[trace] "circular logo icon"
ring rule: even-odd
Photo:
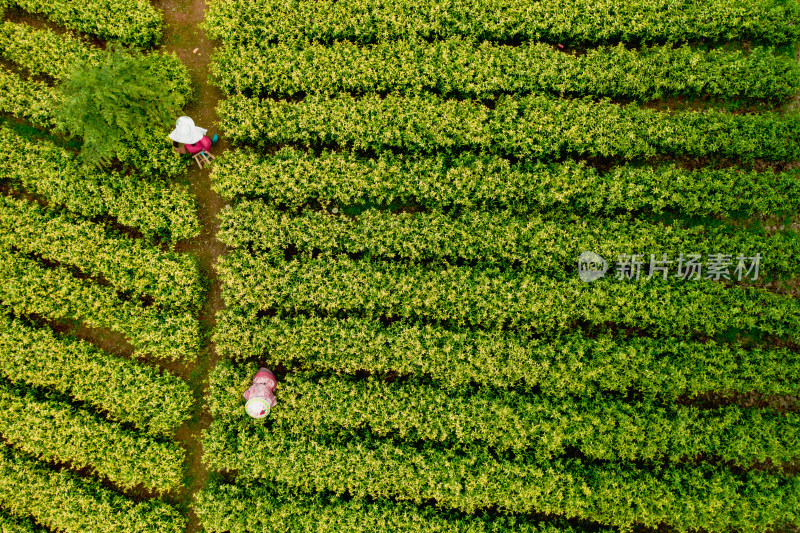
[[[590,251],[583,251],[578,258],[578,270],[580,279],[586,282],[591,282],[604,276],[608,269],[608,264],[604,258],[598,254]]]

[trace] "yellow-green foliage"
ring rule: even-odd
[[[79,477],[67,471],[57,471],[46,465],[32,460],[25,455],[2,446],[0,450],[0,506],[12,513],[22,515],[30,515],[39,523],[52,530],[79,531],[91,531],[95,533],[179,533],[183,531],[187,521],[177,510],[157,499],[147,500],[137,503],[103,486],[97,481]]]
[[[56,2],[45,0],[4,0],[32,14],[39,14],[53,22],[69,29],[95,35],[101,39],[114,40],[127,44],[147,47],[155,45],[162,39],[163,29],[163,14],[152,6],[147,0],[63,0]]]
[[[500,45],[485,41],[477,44],[460,37],[431,42],[414,40],[382,42],[372,45],[358,46],[350,42],[338,41],[328,46],[309,42],[271,45],[253,44],[243,47],[229,45],[216,52],[211,68],[217,83],[225,92],[278,97],[346,91],[362,94],[370,92],[412,94],[431,91],[444,96],[488,99],[504,93],[523,94],[542,92],[564,95],[589,95],[648,100],[674,96],[710,96],[727,99],[755,98],[778,102],[787,100],[800,90],[800,67],[793,57],[777,53],[773,48],[758,47],[747,53],[717,49],[704,52],[684,44],[680,47],[661,45],[632,50],[623,45],[597,47],[577,56],[561,52],[550,44],[531,42],[518,46]]]
[[[737,0],[717,0],[705,2],[694,0],[583,0],[531,2],[527,0],[328,0],[288,2],[284,0],[214,0],[209,7],[203,25],[211,38],[220,39],[226,43],[259,42],[274,40],[289,41],[306,38],[323,42],[344,39],[362,43],[397,40],[415,36],[433,40],[458,35],[481,40],[539,40],[567,44],[596,44],[633,41],[656,42],[754,40],[775,44],[788,44],[800,37],[800,7],[795,2],[780,0],[759,0],[748,2]]]
[[[62,206],[85,217],[108,215],[115,217],[119,223],[138,229],[145,237],[173,241],[194,237],[200,233],[196,210],[196,200],[185,185],[159,181],[149,182],[136,175],[127,175],[115,171],[87,170],[78,164],[75,154],[50,142],[28,140],[5,126],[0,126],[0,138],[3,148],[0,152],[0,177],[7,182],[19,184],[27,191],[46,199],[52,206]],[[171,158],[178,161],[173,151]],[[4,95],[0,92],[0,104]]]
[[[287,261],[238,249],[221,258],[217,266],[223,285],[223,297],[227,306],[247,316],[270,310],[285,313],[303,310],[323,315],[345,313],[363,317],[431,321],[454,327],[470,327],[500,330],[504,328],[550,335],[564,332],[585,323],[598,325],[615,323],[622,327],[637,327],[662,335],[718,334],[732,328],[753,329],[774,335],[793,338],[800,334],[800,308],[794,298],[752,287],[732,286],[706,279],[690,281],[680,279],[642,276],[640,280],[618,280],[609,276],[587,284],[575,276],[565,280],[536,273],[507,271],[497,267],[484,269],[435,263],[430,267],[369,259],[357,260],[345,256]]]
[[[145,307],[135,300],[124,299],[112,288],[100,285],[94,281],[76,278],[66,267],[49,268],[20,254],[0,249],[0,304],[4,305],[21,315],[35,314],[54,320],[67,319],[80,321],[91,327],[108,329],[124,335],[140,354],[166,360],[192,361],[197,357],[200,345],[199,325],[192,312],[162,310],[156,307]]]
[[[370,94],[356,99],[347,93],[331,97],[313,94],[298,102],[249,99],[236,94],[218,105],[221,128],[234,143],[263,146],[286,143],[315,147],[334,145],[357,150],[400,150],[415,155],[435,152],[452,153],[468,150],[532,159],[558,159],[564,157],[608,157],[631,160],[657,156],[708,156],[733,157],[749,160],[760,158],[775,161],[800,161],[800,120],[796,114],[767,113],[756,115],[738,115],[715,110],[666,113],[633,105],[619,105],[604,99],[598,102],[590,99],[560,99],[538,95],[520,96],[502,95],[493,109],[471,100],[461,101],[430,95],[403,96]]]
[[[157,305],[169,309],[198,310],[202,300],[202,289],[197,262],[192,256],[170,252],[163,252],[140,241],[111,230],[100,224],[66,213],[57,213],[43,208],[33,203],[0,196],[0,246],[38,255],[49,260],[76,267],[83,273],[102,277],[121,291],[136,297],[152,296]]]
[[[109,419],[125,422],[151,435],[158,436],[168,435],[189,417],[193,398],[189,387],[181,378],[123,357],[110,354],[84,341],[64,336],[57,336],[48,328],[37,328],[19,319],[0,315],[0,375],[13,382],[58,391],[107,414]]]
[[[29,390],[0,381],[0,434],[6,442],[37,458],[52,462],[65,462],[78,469],[91,466],[99,475],[106,477],[121,488],[128,489],[141,485],[157,492],[165,492],[180,486],[183,478],[184,451],[174,442],[160,442],[150,437],[138,434],[81,409],[74,408],[68,403],[52,399],[47,399]]]

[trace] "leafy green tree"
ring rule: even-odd
[[[99,64],[81,63],[72,70],[71,74],[58,88],[63,102],[55,111],[56,131],[83,138],[82,159],[85,164],[91,166],[108,165],[113,158],[120,144],[134,144],[152,134],[154,127],[163,128],[168,126],[180,110],[180,97],[168,89],[169,85],[148,58],[135,49],[128,49],[112,44],[109,48],[110,53],[104,54]]]

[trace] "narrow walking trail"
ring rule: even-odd
[[[202,529],[197,518],[191,510],[193,495],[204,486],[209,474],[203,462],[201,431],[209,426],[211,419],[204,403],[208,385],[208,374],[219,358],[210,339],[217,311],[223,307],[220,284],[213,269],[216,259],[225,253],[226,247],[215,238],[218,228],[217,215],[226,203],[210,186],[210,166],[200,170],[194,162],[188,175],[193,193],[197,199],[201,234],[193,240],[179,243],[176,248],[179,252],[189,253],[198,258],[202,273],[209,282],[206,302],[199,315],[201,326],[206,334],[204,346],[196,365],[174,365],[168,369],[181,376],[192,386],[195,396],[195,416],[177,431],[175,439],[187,450],[187,474],[186,487],[182,493],[173,496],[173,502],[189,516],[187,532],[194,533]],[[189,69],[197,91],[195,101],[184,110],[184,114],[191,117],[198,126],[208,129],[209,136],[219,132],[215,127],[216,115],[215,108],[223,93],[208,83],[208,67],[215,42],[208,40],[198,25],[203,20],[206,4],[204,0],[154,0],[153,5],[164,13],[165,25],[165,48],[175,53]],[[228,147],[224,138],[210,150],[217,157]],[[193,53],[194,48],[199,48],[197,54]]]

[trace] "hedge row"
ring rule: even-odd
[[[750,533],[763,533],[779,525],[800,521],[800,477],[771,475],[754,471],[735,474],[724,467],[701,464],[695,467],[655,464],[646,469],[624,464],[594,464],[572,459],[554,460],[542,466],[531,463],[525,453],[512,460],[495,458],[488,450],[477,448],[422,446],[418,448],[374,439],[329,439],[293,433],[277,424],[268,427],[245,420],[237,424],[215,421],[204,433],[204,453],[211,468],[236,471],[241,476],[285,483],[305,492],[328,490],[339,495],[347,492],[354,498],[388,498],[420,504],[433,498],[440,507],[472,513],[492,506],[502,513],[534,513],[589,520],[630,530],[636,523],[646,527],[666,525],[681,533],[699,529],[716,532],[735,530]]]
[[[782,102],[800,92],[800,68],[794,58],[777,53],[773,48],[757,47],[748,53],[716,49],[704,52],[685,44],[678,48],[666,45],[631,50],[621,45],[591,49],[586,55],[572,56],[544,43],[527,43],[521,46],[507,46],[484,42],[477,45],[461,37],[431,43],[413,40],[384,42],[362,47],[350,42],[336,42],[329,46],[315,43],[235,46],[224,47],[216,52],[211,67],[216,84],[228,93],[240,92],[250,96],[292,97],[303,94],[350,92],[354,93],[387,92],[410,95],[426,92],[452,97],[489,99],[501,94],[525,94],[543,92],[565,95],[587,95],[653,100],[673,96],[711,96],[722,99],[748,98]]]
[[[499,269],[474,270],[466,267],[433,266],[429,268],[412,265],[351,260],[347,258],[287,262],[252,256],[239,249],[221,259],[216,267],[223,283],[223,297],[228,308],[242,308],[247,315],[270,309],[281,313],[303,311],[326,315],[349,313],[364,317],[437,321],[460,327],[467,325],[494,329],[509,328],[548,334],[563,332],[582,323],[598,324],[615,323],[622,327],[640,327],[658,335],[683,335],[693,332],[711,336],[731,328],[754,329],[773,335],[795,337],[800,334],[800,308],[795,299],[750,287],[730,286],[708,280],[680,280],[643,277],[637,281],[603,278],[587,284],[576,277],[562,282],[539,274],[504,272]]]
[[[203,291],[200,281],[200,274],[196,259],[188,255],[161,251],[98,224],[64,212],[56,212],[44,209],[33,203],[0,196],[0,246],[17,250],[81,269],[83,273],[102,277],[119,290],[135,297],[151,296],[157,304],[169,308],[197,311],[202,303]]]
[[[5,22],[0,27],[0,56],[25,68],[30,73],[36,75],[46,74],[58,82],[68,78],[75,67],[84,63],[97,66],[105,53],[100,49],[91,47],[82,40],[70,33],[58,34],[47,28],[38,29],[22,23]],[[188,162],[180,158],[176,158],[168,142],[159,138],[160,134],[154,129],[152,137],[145,140],[143,146],[121,145],[116,157],[127,164],[134,173],[143,174],[152,179],[177,178],[185,172]],[[163,90],[180,95],[178,104],[181,108],[192,99],[193,89],[189,71],[174,52],[160,52],[141,56],[148,69],[163,80]],[[38,86],[42,93],[37,96],[51,99],[56,97],[49,88]],[[27,82],[16,82],[17,91],[23,92]],[[46,125],[49,116],[38,119]]]
[[[305,39],[327,42],[341,39],[365,43],[403,39],[415,36],[430,40],[459,35],[480,40],[513,41],[540,40],[567,45],[586,45],[622,42],[644,42],[671,43],[689,40],[712,41],[753,41],[780,44],[794,43],[800,36],[800,10],[795,3],[778,0],[761,0],[745,3],[735,0],[715,0],[711,2],[692,0],[617,0],[600,3],[588,0],[530,2],[525,0],[365,0],[342,2],[335,0],[285,2],[280,0],[213,0],[202,24],[211,39],[219,39],[226,43]]]
[[[187,521],[177,510],[157,499],[136,503],[102,486],[99,482],[80,478],[68,471],[56,471],[23,455],[4,447],[0,447],[0,506],[14,514],[30,515],[39,523],[53,531],[91,531],[97,533],[178,533],[184,531]]]
[[[103,53],[101,49],[92,47],[72,32],[66,32],[60,35],[48,28],[35,28],[27,24],[5,21],[0,26],[0,55],[5,59],[25,68],[30,74],[37,75],[45,74],[59,81],[68,78],[74,65],[83,61],[94,61]]]
[[[39,129],[50,130],[54,125],[52,110],[59,105],[62,98],[56,90],[48,85],[38,81],[26,80],[0,67],[0,108],[0,113],[9,113],[19,118],[30,122]],[[165,182],[167,178],[175,178],[184,173],[191,161],[176,156],[164,132],[156,125],[151,130],[151,134],[134,143],[123,141],[114,156],[125,165],[129,174],[139,174],[157,182]],[[153,67],[160,69],[179,60],[172,58],[165,65]]]
[[[795,232],[778,232],[766,235],[727,226],[689,226],[679,221],[667,225],[635,220],[582,219],[554,221],[536,215],[518,216],[505,211],[465,212],[456,216],[445,215],[438,211],[394,214],[389,211],[367,209],[354,217],[336,216],[324,211],[304,210],[294,215],[259,201],[243,201],[221,211],[218,238],[230,247],[283,253],[288,247],[308,255],[364,254],[369,257],[412,262],[446,261],[452,264],[462,259],[479,268],[497,266],[531,272],[541,272],[559,279],[577,276],[577,258],[585,250],[594,251],[613,263],[621,253],[640,254],[647,266],[652,255],[659,261],[665,253],[671,262],[669,274],[675,276],[679,253],[702,254],[704,261],[711,253],[729,253],[735,262],[739,253],[749,258],[761,253],[758,278],[795,278],[800,270],[800,236]],[[752,279],[756,274],[742,274],[742,279]]]
[[[36,328],[20,320],[0,314],[0,375],[9,380],[35,387],[53,389],[106,413],[109,419],[129,423],[141,430],[153,435],[168,435],[191,416],[193,398],[191,388],[179,377],[133,361],[107,353],[86,342],[54,334],[47,328]]]
[[[36,525],[30,518],[13,516],[0,509],[0,530],[4,533],[47,533],[46,530]],[[0,5],[0,16],[2,16],[2,5]]]
[[[22,185],[27,191],[45,199],[53,206],[62,206],[85,217],[112,216],[120,223],[137,229],[148,238],[156,237],[168,241],[175,241],[199,236],[199,224],[196,212],[196,201],[187,186],[175,184],[148,183],[135,177],[128,177],[113,171],[94,171],[90,173],[82,169],[73,154],[46,141],[29,141],[6,127],[0,127],[0,143],[4,147],[0,152],[0,180]]]
[[[727,406],[712,410],[646,401],[623,402],[613,397],[551,399],[543,396],[485,387],[443,388],[414,379],[389,384],[380,375],[360,379],[350,376],[330,376],[304,372],[289,373],[280,383],[280,402],[270,413],[270,420],[291,429],[292,433],[334,436],[342,432],[361,431],[381,437],[410,442],[426,441],[445,447],[467,444],[491,448],[500,452],[527,453],[543,464],[576,448],[588,459],[614,461],[668,460],[674,462],[712,456],[743,467],[768,460],[781,464],[800,457],[800,415],[794,413],[780,414],[771,409],[759,410]],[[246,390],[259,366],[254,363],[234,366],[231,362],[220,362],[212,372],[210,409],[215,421],[232,421],[246,417],[238,391]]]
[[[163,14],[146,0],[125,0],[121,1],[103,0],[62,0],[55,2],[44,0],[10,0],[10,3],[32,14],[39,14],[54,23],[70,29],[94,35],[105,40],[116,40],[127,44],[145,47],[154,46],[163,38]]]
[[[98,65],[105,51],[91,46],[71,32],[58,34],[48,28],[35,28],[27,24],[8,21],[0,25],[0,56],[23,67],[30,73],[36,75],[46,74],[58,82],[68,78],[76,65],[86,63]],[[165,90],[176,93],[181,96],[180,107],[188,102],[192,94],[191,78],[187,69],[174,52],[161,52],[146,55],[149,68],[160,75],[164,82]]]
[[[153,307],[145,307],[134,301],[121,299],[113,289],[102,286],[93,281],[76,278],[65,267],[47,268],[21,255],[0,250],[0,302],[19,315],[37,315],[54,320],[66,319],[80,321],[91,327],[108,329],[124,335],[141,356],[148,356],[167,361],[191,361],[196,358],[200,348],[200,333],[198,321],[188,312],[166,312]]]
[[[174,442],[162,442],[135,433],[61,401],[46,398],[27,390],[0,382],[0,433],[6,442],[30,455],[49,462],[65,462],[78,469],[89,467],[123,489],[131,489],[139,485],[161,493],[177,488],[183,483],[184,450]]]
[[[195,498],[194,509],[207,533],[226,533],[233,530],[242,533],[258,533],[284,530],[299,533],[320,533],[322,523],[326,531],[356,533],[487,533],[575,533],[586,530],[570,526],[561,520],[539,523],[511,516],[491,515],[487,513],[472,515],[449,512],[431,507],[421,507],[385,499],[369,502],[357,499],[346,499],[330,494],[305,494],[285,485],[272,486],[241,481],[232,486],[213,479]]]
[[[690,171],[669,164],[656,167],[623,165],[602,173],[583,162],[568,162],[557,165],[537,162],[512,164],[504,158],[466,154],[453,159],[441,154],[411,157],[384,152],[369,160],[346,152],[323,151],[320,156],[291,147],[284,147],[273,155],[263,156],[249,150],[230,150],[216,160],[211,175],[212,187],[228,200],[243,196],[260,196],[276,204],[298,207],[311,201],[348,206],[364,203],[381,205],[418,203],[426,207],[444,209],[454,207],[467,209],[507,207],[524,210],[543,210],[559,209],[608,216],[617,213],[680,211],[687,215],[718,215],[727,217],[738,211],[750,216],[760,213],[794,213],[800,210],[800,171],[782,172],[748,172],[737,168],[716,170],[706,168]]]
[[[346,149],[365,150],[398,149],[413,154],[470,150],[488,151],[494,154],[536,159],[571,156],[588,157],[613,157],[628,160],[663,155],[696,157],[703,156],[731,157],[747,161],[756,158],[781,161],[800,161],[800,118],[795,114],[766,113],[755,115],[739,115],[716,110],[670,113],[641,108],[636,104],[620,105],[604,100],[551,98],[539,95],[518,96],[500,95],[493,110],[476,101],[443,99],[433,95],[402,96],[369,94],[357,99],[347,93],[330,98],[324,95],[311,95],[298,102],[249,99],[241,95],[235,95],[221,102],[217,108],[221,128],[234,144],[251,144],[260,148],[285,143],[321,147],[333,144]]]
[[[788,349],[744,349],[714,342],[703,343],[673,338],[626,337],[603,335],[588,339],[578,331],[552,338],[540,339],[510,332],[488,332],[480,330],[448,330],[440,327],[399,322],[386,327],[376,320],[353,318],[342,319],[298,316],[290,319],[271,317],[258,319],[226,309],[219,316],[213,339],[219,353],[234,360],[257,359],[269,367],[306,368],[326,372],[353,374],[361,370],[381,375],[397,372],[402,375],[429,376],[446,387],[460,387],[472,382],[500,388],[517,387],[524,391],[539,390],[548,396],[579,395],[595,396],[601,391],[639,391],[646,397],[660,397],[671,400],[682,394],[692,397],[711,391],[724,395],[731,392],[788,395],[800,395],[800,360]]]
[[[52,106],[58,103],[53,100],[55,93],[50,86],[40,81],[32,80],[24,80],[0,65],[0,113],[7,113],[19,118],[30,122],[42,129],[48,129],[53,126],[52,117]]]

